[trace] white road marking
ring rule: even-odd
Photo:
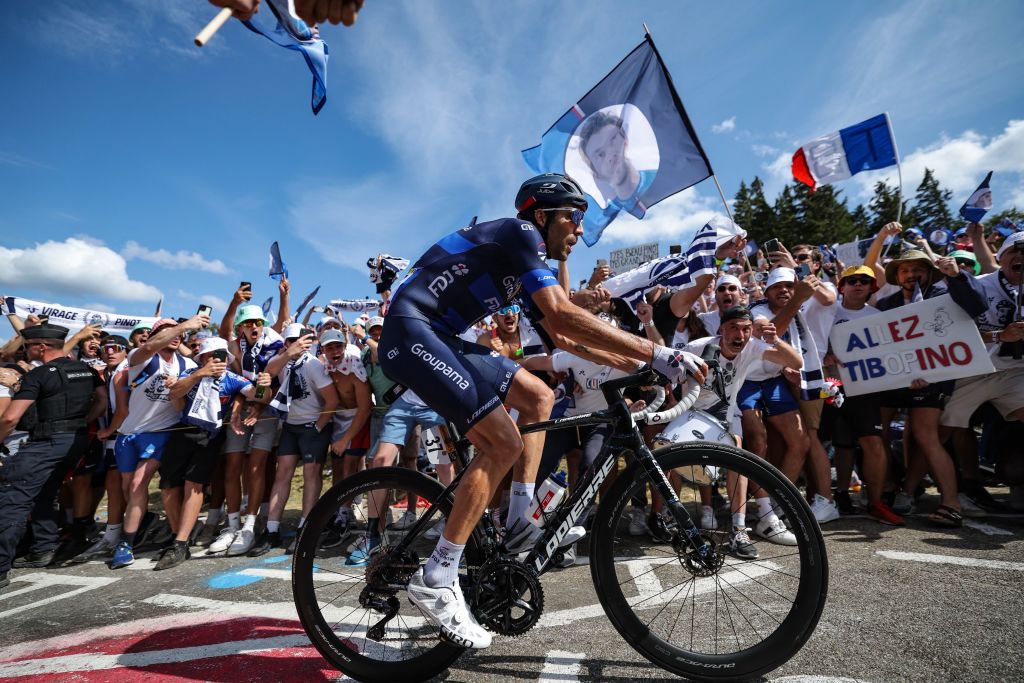
[[[0,612],[0,618],[6,617],[39,607],[109,585],[120,579],[116,577],[93,577],[73,576],[50,573],[37,572],[29,574],[13,577],[12,582],[30,582],[31,586],[0,594],[0,599],[6,599],[30,592],[43,589],[52,589],[63,586],[79,586],[73,590],[56,594],[51,594],[46,598]]]
[[[546,653],[544,665],[538,680],[540,682],[549,682],[558,681],[563,682],[578,681],[582,662],[585,657],[585,653],[576,653],[556,650]]]
[[[660,580],[655,572],[656,568],[665,563],[664,560],[656,564],[647,558],[643,560],[631,560],[625,563],[628,570],[634,581],[639,595],[645,597],[656,595],[662,591],[662,586]]]
[[[979,559],[963,557],[894,551],[877,551],[878,554],[888,559],[936,564],[947,564],[968,567],[1016,571],[1024,571],[1024,563],[996,560]]]
[[[963,522],[964,526],[978,530],[987,535],[994,536],[1014,536],[1013,532],[969,519],[964,518]]]

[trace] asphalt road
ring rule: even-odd
[[[0,679],[57,681],[156,680],[332,680],[340,677],[313,649],[296,621],[289,581],[290,558],[277,552],[262,558],[195,558],[171,571],[151,572],[153,553],[144,553],[134,566],[114,572],[99,562],[60,570],[24,570],[11,572],[12,585],[0,594]],[[906,529],[888,528],[862,517],[843,518],[824,526],[831,572],[828,602],[817,630],[802,651],[764,681],[1020,681],[1024,650],[1021,616],[1024,609],[1024,516],[1007,515],[972,521],[960,531],[930,529],[922,517],[912,517]],[[598,604],[588,567],[580,565],[544,575],[545,612],[571,616],[540,624],[521,638],[496,637],[491,649],[464,655],[443,679],[453,681],[624,681],[671,679],[629,648],[602,614],[592,617],[581,607]]]

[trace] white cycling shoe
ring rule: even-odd
[[[491,646],[492,635],[478,623],[468,607],[459,585],[432,588],[425,584],[422,566],[410,580],[407,589],[410,602],[418,608],[428,620],[440,628],[445,638],[460,646],[475,649],[482,649]]]

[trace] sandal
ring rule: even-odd
[[[958,510],[946,505],[940,505],[928,516],[928,520],[932,525],[948,528],[961,528],[963,525],[963,519],[961,514]]]

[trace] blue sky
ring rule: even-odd
[[[324,27],[330,50],[327,105],[317,118],[309,110],[310,78],[300,58],[231,22],[202,50],[190,40],[216,11],[203,0],[97,2],[3,3],[0,7],[0,289],[5,294],[147,316],[162,294],[167,314],[190,315],[201,298],[221,309],[240,280],[252,280],[257,301],[277,292],[266,272],[268,246],[278,239],[292,274],[295,301],[319,283],[324,298],[373,295],[364,261],[380,251],[415,259],[433,241],[479,214],[482,220],[511,214],[514,193],[528,173],[519,151],[538,143],[541,133],[643,39],[642,22],[647,22],[728,197],[757,173],[766,179],[770,197],[788,180],[788,158],[803,141],[889,110],[911,194],[927,164],[960,202],[991,169],[997,208],[1024,207],[1024,52],[1018,48],[1024,5],[1014,2],[783,3],[459,2],[368,1],[355,28]],[[721,206],[711,180],[653,207],[646,221],[620,217],[592,250],[579,244],[569,263],[576,280],[610,249],[650,241],[680,243]],[[879,173],[858,175],[841,187],[853,203],[864,199]]]

